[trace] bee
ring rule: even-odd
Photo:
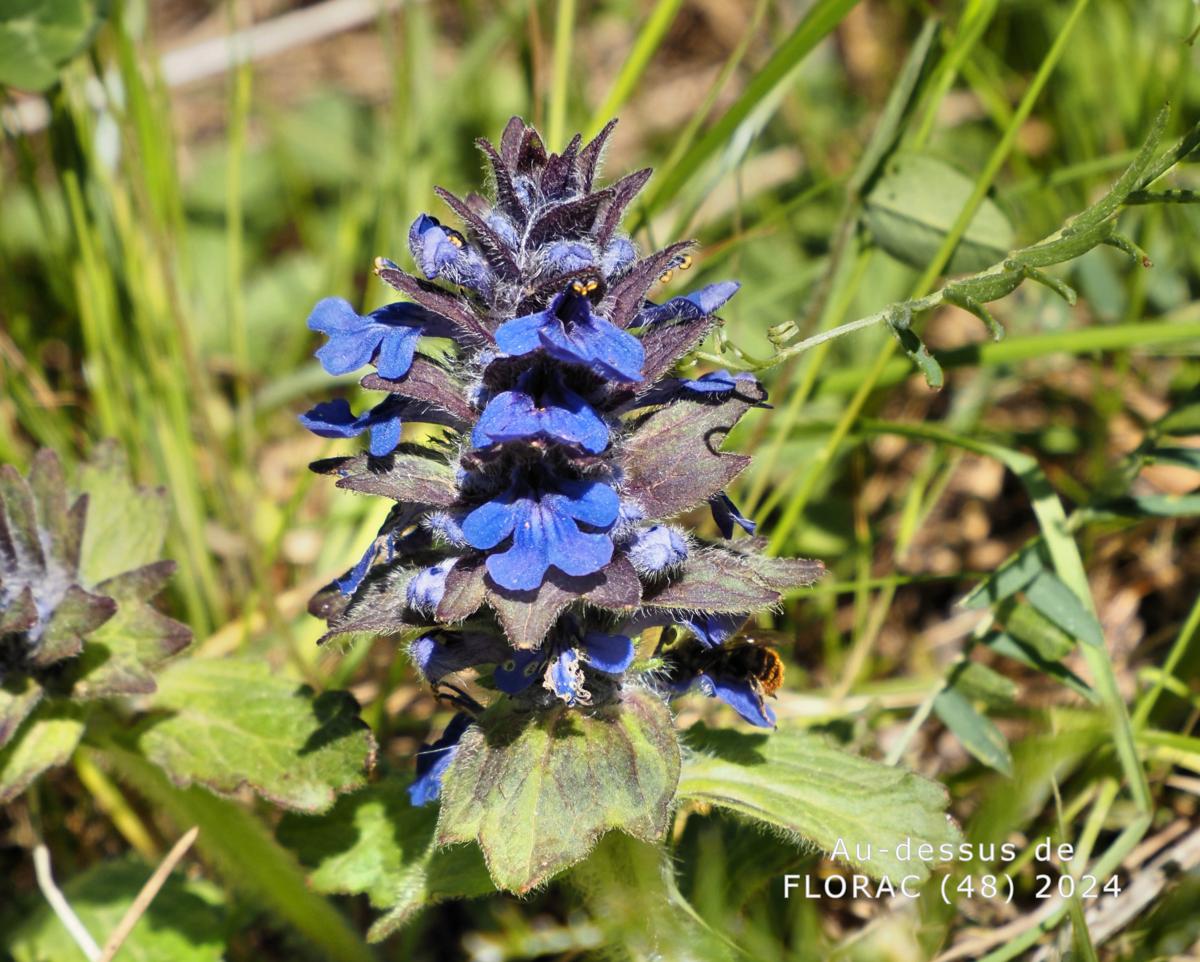
[[[665,666],[672,681],[688,681],[702,674],[714,675],[751,681],[763,695],[773,695],[782,685],[786,668],[776,649],[752,639],[738,639],[722,646],[708,647],[692,636],[662,652]]]

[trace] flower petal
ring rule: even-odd
[[[608,634],[593,631],[586,634],[583,640],[586,659],[590,665],[600,671],[612,674],[618,674],[626,670],[633,661],[635,656],[634,646],[630,638],[624,635]]]
[[[417,753],[416,762],[417,777],[408,787],[411,803],[415,806],[422,806],[438,799],[442,778],[457,752],[460,740],[473,719],[466,712],[460,712],[452,719],[439,739],[422,747]]]
[[[516,650],[510,659],[496,667],[494,674],[494,680],[497,687],[507,694],[516,694],[528,688],[541,672],[541,667],[545,660],[545,650]]]
[[[531,505],[516,523],[512,546],[505,552],[489,555],[486,561],[489,574],[501,587],[521,591],[532,590],[539,587],[552,560],[553,549],[560,537],[556,525],[557,518],[550,507],[539,503]]]
[[[547,495],[560,504],[562,511],[579,521],[597,527],[605,528],[610,526],[616,521],[620,508],[620,500],[615,490],[603,481],[583,479],[579,480],[562,480],[558,482],[559,495]]]
[[[567,648],[548,664],[544,678],[544,686],[571,707],[577,704],[590,702],[590,696],[584,687],[584,677],[578,653],[575,648]]]
[[[560,294],[547,310],[511,319],[500,325],[495,332],[496,344],[501,351],[511,356],[519,356],[532,352],[540,347],[539,333],[546,324],[557,323],[552,314],[553,307],[561,297]]]
[[[501,496],[483,504],[469,513],[463,521],[461,527],[463,535],[471,546],[480,549],[488,549],[496,546],[512,533],[519,517],[528,511],[527,501],[523,499],[514,501],[511,491]]]
[[[766,704],[762,695],[750,681],[705,673],[700,675],[699,683],[702,691],[708,696],[717,698],[730,706],[747,721],[759,727],[774,727],[776,720],[775,712]]]
[[[757,523],[745,517],[724,491],[720,491],[709,499],[710,508],[714,521],[726,539],[732,538],[735,524],[749,534],[755,534]]]

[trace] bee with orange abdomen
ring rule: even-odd
[[[775,649],[752,639],[744,638],[719,646],[708,646],[695,637],[690,637],[662,652],[669,679],[674,683],[688,682],[702,675],[718,676],[748,681],[763,695],[773,695],[782,686],[785,670],[784,663]]]

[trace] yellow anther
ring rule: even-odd
[[[673,276],[673,269],[668,269],[661,274],[658,279],[660,283],[664,284],[669,283]]]
[[[571,285],[574,292],[581,295],[586,294],[587,290],[581,281],[576,280]]]
[[[592,280],[587,283],[585,290],[588,294],[598,288],[598,281]]]
[[[448,236],[451,243],[456,247],[461,249],[464,245],[464,242],[462,238],[454,234],[449,234]]]
[[[689,254],[683,254],[679,262],[678,268],[685,271],[691,268],[693,264],[693,257]]]

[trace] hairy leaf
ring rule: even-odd
[[[89,636],[80,658],[70,668],[75,682],[71,693],[76,697],[93,698],[119,694],[151,693],[155,690],[154,673],[166,660],[186,647],[191,639],[191,632],[186,626],[162,614],[148,603],[165,585],[175,569],[174,561],[161,561],[117,576],[99,585],[97,589],[117,602],[116,614]]]
[[[729,730],[711,730],[700,723],[688,730],[684,743],[691,750],[685,758],[678,797],[725,808],[832,852],[839,841],[845,844],[856,868],[875,877],[897,879],[909,873],[924,878],[929,874],[929,864],[914,855],[907,861],[897,857],[897,845],[908,840],[914,853],[918,845],[956,842],[960,833],[945,813],[947,794],[941,786],[918,775],[843,751],[824,737],[801,731],[782,729],[770,734],[745,734]],[[855,844],[871,846],[871,858],[855,860]]]
[[[643,603],[649,607],[697,610],[732,613],[752,612],[776,604],[780,598],[779,592],[761,580],[741,556],[716,548],[700,551],[692,551],[681,574],[658,586],[647,588]]]
[[[485,577],[485,600],[498,616],[509,640],[517,648],[536,648],[565,608],[573,601],[584,600],[605,608],[620,610],[635,606],[640,598],[641,585],[632,566],[624,556],[618,555],[601,571],[585,576],[566,575],[552,568],[539,587],[529,591],[516,591],[498,586],[489,576]]]
[[[311,689],[276,673],[262,660],[236,659],[190,659],[175,663],[158,677],[159,688],[148,706],[159,716],[150,718],[139,733],[140,748],[180,786],[197,782],[227,795],[246,784],[275,804],[302,811],[323,811],[332,805],[337,795],[361,787],[374,762],[375,744],[368,728],[358,716],[358,703],[346,692],[326,692],[315,697]]]
[[[4,747],[16,732],[21,724],[40,702],[45,690],[27,675],[13,675],[6,678],[0,686],[0,748]]]
[[[336,486],[361,493],[384,496],[400,502],[410,502],[442,507],[452,504],[458,495],[452,469],[429,450],[412,445],[403,445],[394,454],[377,458],[364,453],[351,457],[332,458],[315,462],[309,467],[317,473],[339,475]]]
[[[711,317],[700,317],[653,325],[642,335],[641,341],[645,356],[643,367],[643,388],[649,390],[657,379],[667,373],[676,362],[696,348],[716,323]]]
[[[435,806],[413,807],[408,798],[407,779],[385,778],[354,794],[342,797],[330,811],[320,816],[285,815],[276,832],[281,843],[296,853],[304,865],[311,869],[310,882],[315,891],[331,894],[366,894],[374,908],[390,910],[372,929],[372,938],[384,938],[424,907],[449,898],[471,897],[495,891],[478,848],[470,845],[439,850],[433,843],[438,810]]]
[[[376,374],[367,374],[361,384],[369,391],[385,391],[433,404],[463,421],[474,421],[475,414],[464,393],[463,385],[448,373],[443,367],[417,354],[413,359],[413,365],[403,377],[394,381]]]
[[[626,474],[625,491],[643,507],[649,520],[666,518],[700,504],[725,487],[751,462],[748,456],[721,453],[719,449],[727,433],[750,408],[765,399],[765,393],[756,384],[754,388],[744,387],[716,403],[685,397],[641,419],[618,455]]]
[[[28,715],[10,740],[0,752],[0,804],[7,804],[23,792],[43,771],[66,763],[80,741],[85,725],[82,711],[68,702],[44,702]]]
[[[485,599],[485,581],[486,571],[483,555],[476,555],[471,557],[459,559],[447,575],[443,595],[436,609],[435,616],[441,622],[454,622],[461,621],[473,614],[481,607]]]
[[[79,476],[78,489],[88,495],[86,525],[83,537],[80,572],[85,584],[95,585],[119,574],[154,563],[160,559],[168,525],[168,509],[165,489],[139,487],[131,482],[126,458],[116,442],[108,441],[97,446]]]
[[[583,858],[605,832],[616,829],[649,842],[658,841],[666,831],[679,772],[679,751],[668,710],[656,696],[644,691],[626,691],[619,702],[587,714],[562,708],[536,713],[520,712],[507,705],[491,710],[463,736],[457,756],[444,777],[437,833],[438,844],[479,842],[493,880],[499,888],[523,894]]]

